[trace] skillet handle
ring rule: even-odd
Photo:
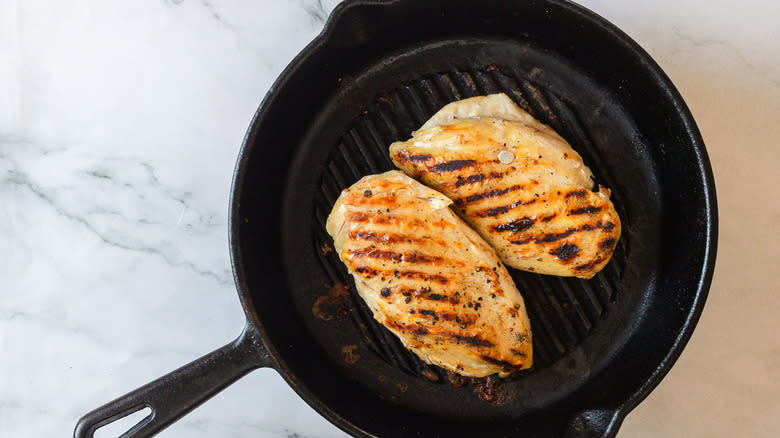
[[[92,438],[97,429],[147,407],[151,409],[151,413],[119,438],[139,438],[153,436],[252,370],[262,367],[270,367],[273,362],[261,341],[255,328],[248,324],[236,340],[178,369],[108,403],[84,415],[78,422],[74,432],[74,438]]]
[[[615,437],[620,426],[623,420],[623,415],[618,411],[603,409],[592,409],[577,413],[570,418],[566,432],[564,436],[568,438],[610,438]]]

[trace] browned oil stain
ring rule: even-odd
[[[466,384],[467,378],[451,371],[447,371],[447,379],[451,386],[455,388],[459,388]]]
[[[509,395],[503,386],[506,381],[494,374],[489,376],[480,378],[472,377],[466,377],[448,370],[446,373],[446,379],[453,388],[459,388],[463,386],[467,383],[471,384],[474,393],[481,401],[496,404],[502,404],[508,402]]]
[[[400,384],[397,384],[398,389],[403,393],[407,392],[408,388],[408,385],[403,383],[398,383]]]
[[[358,346],[353,344],[349,345],[345,345],[341,347],[341,352],[344,356],[344,361],[348,364],[353,364],[357,362],[360,357],[357,353]]]
[[[428,368],[425,368],[421,373],[422,376],[428,380],[434,382],[438,382],[440,378],[438,374],[432,369]]]
[[[322,255],[326,255],[333,251],[333,247],[328,243],[327,242],[323,242],[320,247],[320,250]]]
[[[377,100],[386,104],[392,108],[394,107],[394,106],[393,102],[387,97],[385,96],[381,96],[377,98]]]
[[[342,283],[338,283],[329,289],[328,294],[320,296],[316,299],[312,307],[312,313],[318,318],[327,321],[346,317],[353,308],[352,301],[348,286]]]
[[[470,379],[474,392],[481,401],[497,404],[501,404],[506,402],[508,397],[506,392],[502,389],[504,381],[495,375],[491,375],[483,378],[470,378]]]

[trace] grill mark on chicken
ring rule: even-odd
[[[409,270],[401,270],[397,269],[393,270],[386,270],[376,269],[365,265],[355,266],[353,270],[358,273],[362,274],[365,278],[369,279],[379,275],[384,278],[388,278],[392,277],[399,278],[405,278],[419,280],[428,281],[444,285],[449,282],[449,278],[445,276],[437,274],[431,274],[419,271]]]
[[[418,271],[407,270],[401,271],[397,270],[393,272],[395,276],[401,278],[405,278],[416,279],[435,282],[441,284],[446,284],[449,282],[449,278],[441,275],[435,274],[430,274]]]
[[[473,315],[457,314],[452,314],[444,312],[439,312],[440,317],[445,320],[454,322],[460,326],[461,328],[465,328],[474,324],[476,320]]]
[[[411,155],[406,152],[399,154],[396,158],[404,162],[409,162],[413,163],[424,162],[432,159],[432,156],[428,154],[423,154]]]
[[[528,237],[523,239],[513,240],[509,242],[516,245],[523,245],[535,240],[536,239],[532,236],[533,237]]]
[[[405,234],[387,233],[377,233],[365,231],[352,231],[349,235],[350,240],[355,241],[359,240],[385,244],[408,243],[423,245],[431,245],[435,244],[441,246],[448,246],[447,243],[440,239],[436,239],[429,236],[417,237]]]
[[[470,167],[478,163],[476,160],[472,160],[453,160],[445,162],[429,167],[429,171],[440,174],[444,173],[457,171],[467,167]]]
[[[511,232],[515,234],[534,225],[535,221],[534,219],[528,217],[524,217],[504,224],[495,225],[494,230],[498,232],[503,232],[507,231]]]
[[[470,216],[479,217],[495,217],[505,213],[520,206],[530,205],[536,202],[537,198],[533,198],[529,200],[518,200],[508,205],[490,208],[482,210],[478,210],[470,213]]]
[[[513,207],[511,206],[502,206],[488,209],[483,211],[472,213],[473,216],[482,217],[494,217],[507,212]]]
[[[575,271],[582,272],[591,271],[595,266],[599,264],[607,258],[604,256],[599,256],[588,262],[574,267]]]
[[[354,259],[364,258],[368,258],[393,261],[399,263],[415,263],[420,264],[443,265],[464,266],[463,262],[459,260],[449,259],[439,256],[434,256],[418,253],[403,253],[391,251],[387,251],[373,248],[364,248],[360,249],[351,249],[346,252]]]
[[[524,352],[514,349],[510,349],[510,352],[515,355],[517,356],[526,357],[526,355]]]
[[[354,269],[356,273],[364,274],[364,277],[368,278],[372,278],[378,274],[378,271],[369,267],[365,266],[359,266]]]
[[[499,277],[495,270],[493,270],[489,267],[485,266],[478,266],[476,269],[477,272],[483,272],[488,278],[487,282],[493,286],[490,289],[492,294],[500,296],[504,296],[503,290],[499,283]]]
[[[419,309],[417,312],[421,314],[421,315],[430,316],[437,320],[440,319],[436,316],[436,312],[431,310],[425,309]]]
[[[397,322],[391,319],[385,319],[384,324],[389,327],[398,330],[402,332],[408,332],[419,335],[426,335],[430,333],[430,331],[424,327],[418,324],[405,324]]]
[[[414,288],[406,287],[399,287],[398,290],[402,295],[407,297],[412,296],[418,297],[419,296],[423,296],[427,294],[431,294],[431,287],[423,287],[418,289]]]
[[[580,207],[570,210],[567,213],[568,216],[586,214],[594,214],[602,210],[604,206],[595,206],[587,205],[589,206]]]
[[[462,329],[472,325],[476,322],[475,316],[461,313],[456,314],[440,310],[421,309],[417,308],[415,309],[409,309],[409,314],[417,314],[429,317],[429,320],[438,321],[443,321],[455,323],[457,325]]]
[[[492,198],[504,195],[504,194],[523,189],[525,187],[522,185],[514,185],[501,189],[495,189],[484,192],[471,195],[464,198],[456,198],[453,202],[457,205],[465,205],[479,201],[485,199]]]
[[[574,190],[567,193],[565,196],[567,198],[573,197],[582,198],[586,196],[587,192],[585,189],[577,189],[579,190]]]
[[[598,247],[602,250],[606,251],[612,249],[616,243],[616,239],[612,237],[609,237],[603,240],[602,240],[598,243]]]
[[[351,212],[346,215],[347,219],[351,221],[360,223],[370,221],[373,217],[373,216],[366,213],[360,212]]]
[[[541,217],[540,220],[542,222],[548,222],[550,221],[558,215],[556,213],[552,213],[552,214],[545,216]]]
[[[455,333],[448,332],[449,337],[457,342],[462,342],[473,346],[482,347],[490,347],[494,346],[494,343],[488,340],[478,337],[480,336],[474,335],[470,336],[466,335],[460,335]]]
[[[548,233],[544,234],[540,237],[533,239],[538,243],[548,243],[552,242],[568,237],[573,234],[579,231],[581,227],[574,227],[576,228],[571,228],[559,233]]]
[[[539,236],[533,236],[522,239],[510,241],[512,243],[518,245],[522,245],[532,241],[536,243],[550,243],[570,236],[575,233],[582,231],[591,231],[595,229],[604,227],[606,229],[599,221],[595,224],[584,224],[578,227],[572,227],[562,232],[554,233],[546,233]]]
[[[409,270],[385,270],[375,269],[362,265],[354,268],[355,271],[362,274],[368,274],[368,278],[378,275],[386,277],[406,278],[433,282],[441,284],[446,284],[449,282],[449,278],[445,276],[437,274],[431,274],[419,271]]]
[[[488,355],[480,355],[481,358],[486,361],[492,363],[496,365],[502,366],[509,370],[516,368],[522,365],[522,362],[516,363],[509,362],[505,360],[499,359],[494,358]]]
[[[576,245],[568,243],[565,243],[550,252],[550,254],[554,255],[559,259],[564,262],[568,262],[578,254],[581,249]]]
[[[362,196],[352,201],[351,205],[369,208],[372,207],[384,209],[389,208],[398,208],[398,201],[393,193],[386,193],[380,195]]]
[[[465,178],[459,175],[457,176],[457,180],[453,185],[457,188],[467,184],[472,184],[483,181],[487,176],[484,174],[474,174],[476,175],[471,175]]]
[[[420,300],[440,301],[444,301],[454,305],[461,303],[457,293],[454,295],[447,295],[436,292],[431,292],[431,287],[423,287],[418,289],[414,288],[397,286],[392,286],[390,287],[382,288],[379,294],[383,297],[388,298],[395,292],[399,293],[405,297],[409,298],[413,297]]]
[[[383,215],[375,214],[371,214],[363,212],[351,212],[346,214],[346,217],[349,221],[357,223],[367,223],[385,225],[398,225],[405,224],[411,227],[420,227],[424,226],[424,221],[414,218],[402,216],[385,214]]]
[[[486,180],[498,180],[502,179],[505,175],[504,173],[492,171],[488,173],[482,173],[470,175],[465,177],[460,175],[456,175],[456,181],[452,184],[454,188],[459,188],[464,185],[474,184]]]
[[[397,330],[410,332],[416,334],[424,335],[429,334],[435,337],[452,340],[458,343],[462,343],[476,347],[495,347],[494,343],[477,335],[463,335],[450,331],[446,329],[442,330],[436,330],[430,327],[426,328],[419,324],[407,324],[399,323],[390,319],[385,320],[386,325]]]
[[[439,301],[447,300],[448,297],[445,295],[443,295],[435,293],[431,293],[427,295],[424,297],[430,300]]]
[[[435,301],[447,301],[453,304],[455,304],[460,303],[457,297],[445,295],[437,293],[431,293],[429,288],[423,288],[423,290],[411,289],[401,289],[401,294],[407,297],[413,296],[418,299],[422,300]]]

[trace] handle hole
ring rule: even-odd
[[[99,428],[95,431],[94,438],[112,438],[121,437],[133,430],[141,427],[151,420],[152,414],[152,409],[146,406],[129,413],[118,419]]]

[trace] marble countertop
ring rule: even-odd
[[[235,338],[242,326],[242,313],[232,282],[227,241],[228,196],[235,157],[250,118],[273,80],[298,51],[318,33],[336,0],[296,0],[241,2],[219,0],[93,1],[0,0],[0,255],[0,437],[68,436],[80,415]],[[716,272],[706,309],[687,349],[661,385],[626,418],[619,437],[776,436],[780,427],[780,278],[777,269],[780,205],[776,191],[780,178],[780,1],[685,0],[631,1],[587,0],[582,3],[618,25],[648,50],[670,76],[688,102],[704,136],[716,176],[720,210],[720,245]],[[344,435],[302,402],[273,370],[255,371],[160,434],[166,437],[335,437]],[[114,436],[122,431],[114,428],[101,436]]]

